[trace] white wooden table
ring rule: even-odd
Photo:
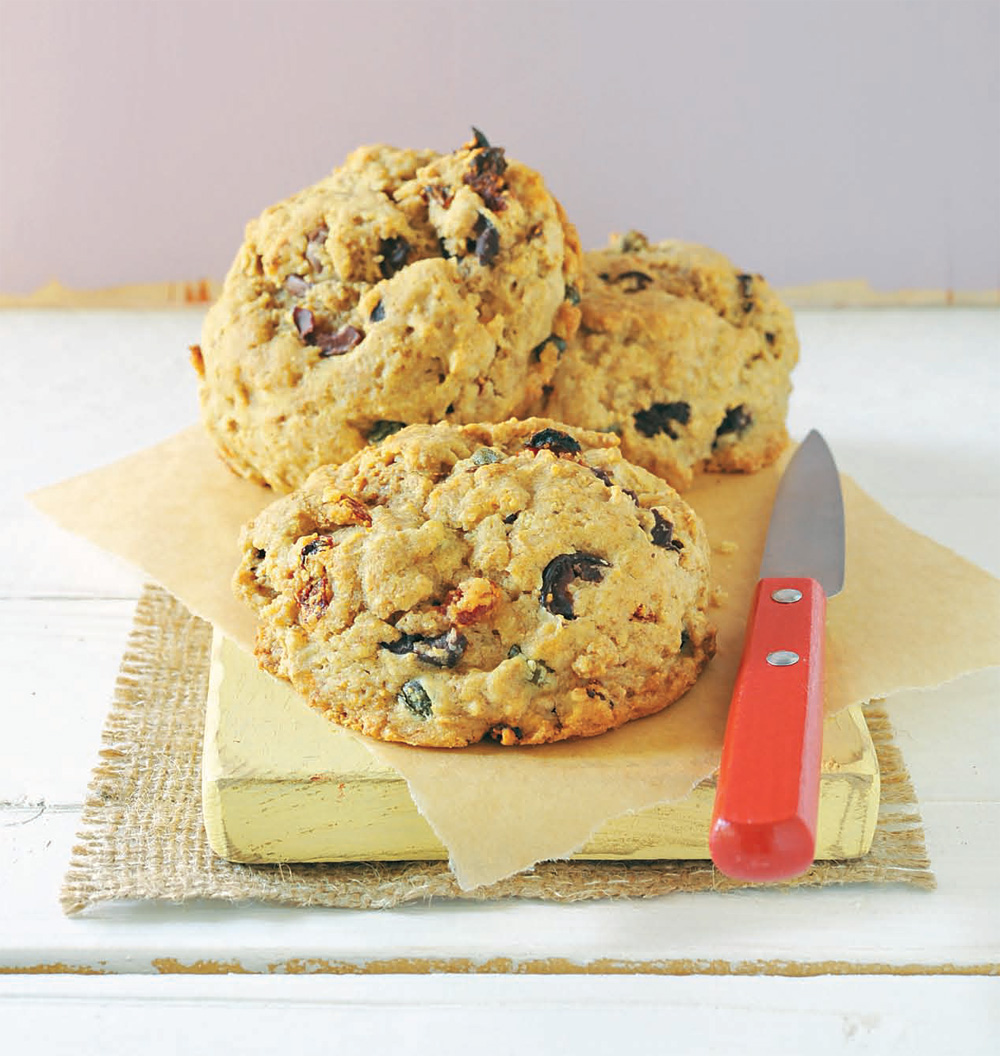
[[[0,1000],[0,1044],[9,1052],[174,1052],[180,1035],[254,1051],[289,1050],[324,1031],[340,1051],[547,1052],[564,1045],[583,1055],[639,1043],[680,1052],[986,1052],[1000,1049],[1000,848],[1000,679],[996,670],[973,674],[937,690],[904,694],[889,701],[898,739],[916,785],[938,889],[932,893],[892,886],[680,895],[649,902],[437,904],[380,912],[301,910],[251,905],[106,905],[77,920],[62,917],[57,897],[142,577],[123,563],[52,527],[24,501],[24,493],[161,440],[196,419],[194,382],[185,347],[199,337],[200,312],[0,311],[0,388],[4,401],[0,455],[0,662],[5,676],[0,744]],[[798,315],[803,347],[790,421],[794,436],[819,426],[846,471],[901,519],[998,574],[1000,491],[1000,313],[988,309],[807,311]],[[380,964],[402,960],[449,974],[377,974]],[[335,967],[347,974],[281,975],[291,965]]]

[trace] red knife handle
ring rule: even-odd
[[[805,872],[814,860],[818,808],[823,719],[823,681],[826,595],[814,578],[781,578],[761,579],[755,593],[728,718],[709,839],[710,853],[717,867],[728,876],[747,881],[777,881],[791,878]]]

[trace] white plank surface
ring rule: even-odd
[[[648,902],[578,904],[439,904],[375,913],[216,905],[108,905],[72,921],[61,916],[57,896],[142,576],[122,563],[50,526],[23,499],[24,492],[124,455],[171,434],[196,419],[195,390],[185,347],[198,337],[198,312],[0,312],[0,387],[17,394],[0,425],[0,659],[5,676],[0,717],[0,971],[53,967],[145,974],[194,965],[268,972],[299,966],[355,970],[400,958],[526,969],[555,957],[577,968],[672,970],[683,960],[703,971],[755,965],[763,970],[883,965],[902,971],[995,970],[1000,961],[1000,881],[999,674],[983,672],[934,691],[901,695],[889,704],[921,800],[938,889],[932,893],[889,887],[681,896]],[[809,1030],[811,1052],[986,1051],[998,1040],[996,980],[983,977],[743,978],[574,977],[555,980],[490,977],[294,980],[246,978],[90,979],[0,978],[0,1017],[18,1052],[56,1020],[41,1051],[59,1052],[100,1025],[107,1052],[132,1051],[141,1032],[152,1052],[168,1051],[169,1025],[178,1023],[207,1037],[286,1044],[287,1014],[302,1024],[332,1022],[347,1042],[366,1037],[373,1014],[394,1013],[386,1038],[434,1037],[437,1051],[510,1051],[505,1041],[572,1037],[578,1052],[605,1051],[614,1039],[666,1036],[706,1041],[698,1051],[762,1051]],[[798,436],[815,424],[825,432],[842,467],[901,519],[997,573],[996,525],[1000,520],[1000,436],[995,426],[1000,387],[1000,313],[968,310],[800,312],[803,361],[796,373],[790,428]],[[515,1014],[500,1040],[485,1025],[501,1006]]]
[[[199,1052],[280,1053],[294,1050],[302,1039],[325,1039],[342,1056],[432,1052],[437,1056],[494,1056],[571,1051],[577,1056],[603,1056],[630,1051],[765,1056],[783,1052],[827,1056],[837,1053],[926,1056],[954,1053],[977,1056],[994,1053],[1000,1024],[1000,980],[981,978],[855,978],[783,979],[699,977],[391,977],[110,978],[0,979],[0,1018],[13,1052],[43,1052],[50,1056],[173,1054],[195,1041]]]

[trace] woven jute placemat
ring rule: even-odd
[[[292,905],[376,909],[441,898],[485,900],[512,897],[565,901],[662,896],[676,891],[732,890],[748,886],[720,875],[709,862],[549,862],[488,887],[462,892],[444,862],[395,862],[241,866],[218,858],[208,846],[201,815],[201,754],[212,629],[162,589],[150,585],[140,599],[103,737],[103,745],[83,809],[80,831],[60,897],[65,912],[72,915],[109,900],[251,900]],[[875,702],[864,709],[880,763],[882,799],[871,853],[858,860],[819,863],[791,884],[902,883],[934,888],[914,792],[885,711]]]

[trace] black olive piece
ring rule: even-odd
[[[552,451],[556,455],[571,453],[578,453],[582,450],[580,443],[568,434],[551,428],[546,428],[537,432],[526,442],[525,447],[530,450],[535,451],[544,449]]]
[[[747,274],[738,274],[736,277],[739,285],[740,293],[743,299],[742,308],[744,312],[748,314],[753,311],[754,307],[753,296],[753,284],[754,276]]]
[[[565,299],[574,306],[579,304],[581,300],[581,296],[579,291],[575,285],[567,285],[565,288]]]
[[[411,653],[420,661],[429,665],[442,668],[452,668],[458,664],[468,644],[467,639],[453,627],[445,633],[435,638],[419,634],[403,634],[393,643],[381,643],[381,647],[396,655],[405,655]]]
[[[510,648],[507,654],[507,659],[512,658],[517,656],[522,653],[521,647],[517,644],[513,644]]]
[[[715,434],[716,438],[729,433],[735,433],[739,434],[745,431],[752,423],[753,418],[752,413],[747,410],[745,405],[741,405],[728,409],[722,422],[717,429]]]
[[[651,534],[651,538],[654,545],[665,548],[671,546],[673,535],[673,524],[665,518],[657,509],[653,509],[654,524]]]
[[[432,703],[428,694],[419,680],[414,679],[406,682],[401,688],[397,696],[397,701],[422,718],[429,718],[432,711]]]
[[[305,559],[324,549],[329,548],[332,544],[331,539],[327,536],[319,536],[304,546],[300,554],[300,562],[304,563]]]
[[[635,270],[631,270],[620,273],[613,281],[617,284],[627,280],[631,280],[631,285],[623,286],[623,292],[628,293],[640,292],[646,289],[654,281],[653,277],[643,272]]]
[[[609,487],[615,486],[616,482],[608,471],[602,468],[589,467],[593,473]],[[639,506],[639,497],[633,490],[622,487],[623,493],[630,497],[635,504]]]
[[[678,539],[673,538],[673,524],[669,521],[656,509],[651,510],[654,517],[654,525],[650,534],[653,544],[657,546],[678,551],[683,550],[683,543]]]
[[[604,574],[602,569],[610,567],[609,563],[600,557],[583,552],[558,555],[549,562],[543,571],[541,599],[543,606],[552,613],[570,619],[576,618],[573,609],[573,601],[568,588],[574,579],[581,579],[587,582],[600,582]]]
[[[516,520],[518,516],[518,511],[503,517],[503,523],[510,525]]]
[[[385,309],[381,298],[376,304],[372,310],[369,319],[372,322],[377,322],[382,321],[385,317]]]
[[[406,265],[411,248],[407,240],[401,236],[396,236],[380,240],[379,252],[382,257],[379,266],[380,272],[384,278],[390,278]]]
[[[375,422],[367,436],[368,443],[377,443],[389,436],[405,428],[407,423],[403,422],[387,420],[380,420]]]
[[[471,127],[474,137],[474,141],[475,147],[489,149],[491,145],[489,141],[483,132],[474,126]]]
[[[540,362],[542,352],[547,344],[551,343],[556,346],[559,357],[565,352],[568,343],[562,338],[554,334],[552,334],[536,346],[531,353],[533,361]]]
[[[687,402],[677,401],[668,403],[655,403],[648,409],[635,412],[633,416],[636,428],[642,435],[650,438],[663,432],[672,439],[678,439],[678,434],[673,423],[687,424],[690,419],[690,406]]]
[[[491,264],[496,258],[499,252],[499,235],[495,227],[489,221],[477,236],[475,243],[475,251],[477,259],[481,265],[486,266]]]

